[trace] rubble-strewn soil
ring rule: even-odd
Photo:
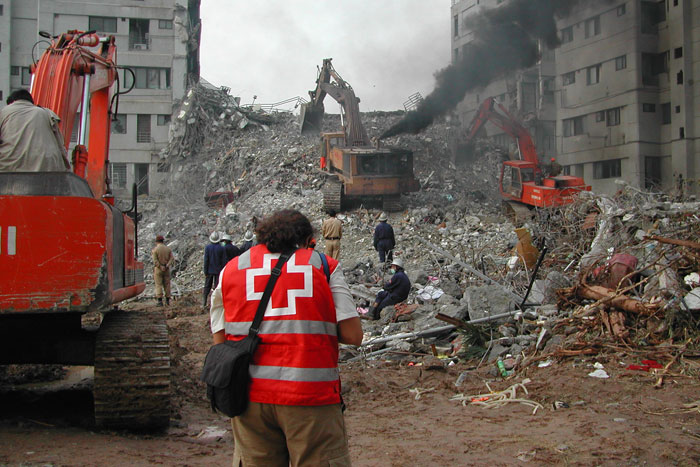
[[[342,365],[341,372],[347,407],[346,418],[353,464],[359,466],[393,465],[518,465],[522,463],[564,465],[697,465],[700,460],[700,413],[680,413],[684,404],[696,400],[700,390],[699,380],[680,376],[669,378],[661,389],[654,389],[655,376],[625,369],[628,358],[611,355],[604,358],[570,359],[544,368],[532,367],[506,382],[489,374],[489,365],[474,369],[478,361],[443,367],[432,357],[418,357],[398,362],[375,361]],[[198,376],[210,339],[207,316],[184,298],[169,309],[174,392],[172,427],[164,434],[137,434],[96,431],[89,425],[91,397],[87,390],[63,391],[49,395],[23,390],[3,393],[0,404],[0,465],[229,465],[233,448],[228,420],[210,412]],[[488,409],[449,400],[456,395],[487,393],[486,383],[495,391],[504,389],[529,377],[527,398],[544,406],[533,415],[531,407],[513,403],[505,407]],[[595,360],[603,364],[610,375],[609,380],[587,377]],[[417,401],[411,389],[435,389],[422,394]],[[468,376],[459,388],[454,383],[465,370]],[[569,403],[569,408],[552,409],[554,401]],[[138,308],[154,306],[146,302],[129,306]]]

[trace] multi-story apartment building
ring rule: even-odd
[[[696,180],[700,171],[695,140],[700,124],[696,117],[698,87],[693,85],[695,70],[700,64],[694,49],[700,15],[700,3],[690,0],[600,0],[578,2],[567,17],[558,19],[557,23],[562,44],[554,52],[554,68],[556,77],[553,89],[553,99],[556,124],[555,153],[565,172],[581,176],[599,193],[614,193],[619,187],[614,180],[621,179],[638,188],[676,192],[681,186],[687,194],[698,192]],[[471,96],[467,96],[460,108],[466,109]],[[453,5],[453,15],[457,6],[471,2],[463,1]],[[453,50],[458,42],[453,39]]]
[[[29,88],[31,80],[30,67],[46,47],[38,33],[43,30],[53,35],[73,29],[84,30],[96,30],[99,35],[115,35],[117,47],[117,64],[130,70],[120,69],[119,75],[122,91],[134,85],[130,93],[120,96],[117,113],[112,123],[110,150],[110,176],[115,196],[130,195],[132,183],[137,183],[139,194],[148,194],[157,188],[159,179],[169,170],[169,165],[161,160],[160,151],[168,143],[168,131],[174,104],[183,96],[189,83],[198,79],[199,0],[125,0],[118,2],[108,0],[0,0],[0,106],[4,106],[6,96],[15,89]]]

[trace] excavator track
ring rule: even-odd
[[[505,216],[517,227],[532,219],[533,213],[528,207],[520,203],[511,201],[502,201],[502,210]]]
[[[401,194],[397,195],[387,195],[383,196],[382,201],[382,207],[384,211],[391,212],[396,212],[402,210],[401,199]]]
[[[331,209],[335,210],[336,212],[340,212],[341,210],[343,198],[343,187],[341,183],[333,180],[328,180],[322,190],[323,196],[323,205],[325,210],[327,211]]]
[[[94,401],[95,419],[97,427],[139,430],[164,428],[168,426],[170,415],[170,363],[168,333],[164,315],[161,311],[149,310],[148,312],[136,311],[115,311],[108,313],[98,333],[95,351]]]

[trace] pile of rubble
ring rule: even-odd
[[[700,221],[696,215],[698,202],[671,202],[662,194],[645,193],[623,184],[613,197],[584,193],[579,201],[562,210],[536,214],[520,231],[501,214],[497,188],[498,168],[503,154],[487,145],[477,148],[478,156],[465,167],[454,167],[448,143],[453,130],[448,119],[431,125],[424,133],[397,137],[386,143],[414,150],[415,173],[421,184],[421,191],[403,197],[405,211],[389,215],[397,237],[396,255],[402,257],[414,288],[406,303],[384,310],[380,321],[363,323],[367,336],[361,349],[344,349],[345,360],[377,355],[392,359],[413,358],[417,355],[434,355],[446,360],[476,357],[488,362],[503,359],[508,372],[552,356],[583,355],[601,351],[607,346],[652,348],[664,344],[667,354],[684,338],[688,349],[696,349],[698,344]],[[318,167],[318,137],[300,135],[297,118],[289,113],[264,114],[240,107],[225,91],[197,88],[188,93],[167,154],[172,170],[162,198],[142,202],[143,220],[139,227],[140,255],[150,271],[150,242],[156,234],[164,234],[176,257],[174,288],[176,294],[197,293],[202,287],[203,250],[212,231],[228,232],[237,244],[256,219],[282,208],[300,209],[319,227],[323,218],[321,189],[327,180]],[[387,278],[372,247],[372,234],[380,210],[375,206],[363,206],[338,215],[344,224],[340,260],[360,311],[370,303]],[[403,116],[401,112],[363,114],[363,122],[370,136],[377,136]],[[230,193],[234,201],[217,206],[206,205],[212,193]],[[340,129],[339,115],[326,115],[324,131]]]

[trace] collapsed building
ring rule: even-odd
[[[644,192],[620,180],[614,197],[583,192],[578,200],[560,209],[540,211],[519,229],[501,213],[497,182],[500,151],[485,140],[478,140],[478,150],[485,155],[468,168],[455,169],[446,136],[453,130],[450,119],[441,119],[419,134],[400,134],[391,143],[411,147],[415,155],[415,169],[422,191],[402,196],[406,209],[389,216],[397,235],[396,255],[403,259],[413,286],[407,302],[382,311],[381,320],[365,324],[366,340],[360,350],[346,349],[344,360],[379,357],[392,359],[428,353],[452,359],[478,357],[490,362],[508,356],[509,370],[531,364],[528,355],[576,355],[602,351],[609,342],[653,350],[664,341],[678,339],[697,326],[700,297],[697,248],[700,235],[697,201]],[[301,210],[319,229],[323,214],[322,190],[328,179],[320,170],[317,137],[300,135],[298,120],[289,113],[263,114],[242,107],[225,91],[197,87],[191,90],[179,124],[170,147],[171,178],[162,189],[169,195],[141,206],[140,258],[148,259],[149,239],[164,234],[176,257],[174,292],[182,301],[201,290],[203,250],[212,231],[228,232],[238,243],[255,220],[283,207]],[[340,260],[361,314],[387,279],[372,247],[372,232],[381,208],[361,205],[338,216],[344,226]],[[376,136],[405,117],[403,112],[362,114],[369,132]],[[232,194],[219,203],[207,203],[212,192]],[[330,115],[323,125],[336,126],[338,116]]]

